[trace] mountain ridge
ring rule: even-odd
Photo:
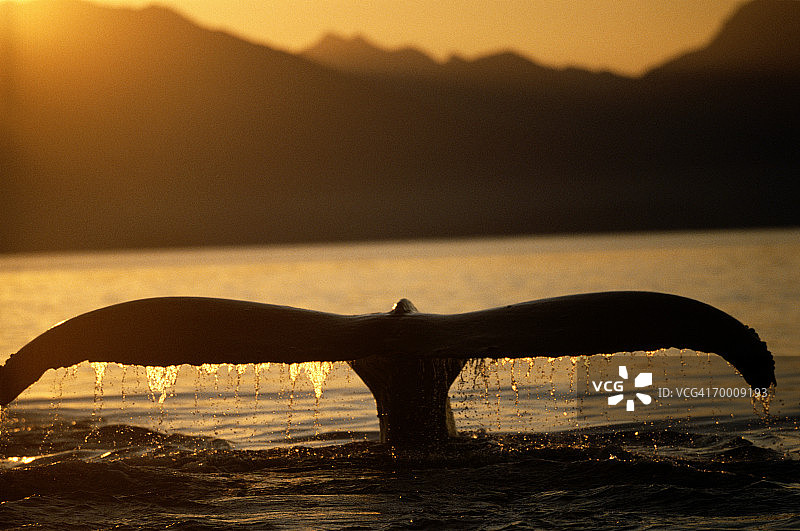
[[[764,74],[800,76],[800,49],[797,45],[800,41],[800,4],[795,0],[752,0],[734,12],[724,23],[722,27],[704,47],[681,55],[650,70],[647,75],[652,76],[664,74],[679,75],[710,73],[743,76]]]
[[[798,140],[797,79],[769,77],[741,83],[720,74],[714,82],[680,83],[669,73],[642,80],[576,69],[554,70],[508,54],[492,60],[444,63],[433,70],[445,74],[392,76],[345,71],[194,24],[166,8],[109,8],[72,0],[1,4],[21,44],[0,58],[6,104],[0,146],[5,177],[0,187],[0,252],[135,247],[251,244],[306,241],[465,236],[574,231],[638,230],[798,224],[798,162],[793,150]],[[523,72],[509,71],[508,65],[533,65]]]
[[[591,76],[622,79],[628,77],[608,70],[592,70],[575,66],[557,68],[547,66],[511,49],[482,54],[469,60],[455,53],[443,61],[436,60],[422,49],[412,46],[389,48],[378,45],[363,35],[357,34],[347,38],[335,33],[327,33],[315,43],[297,54],[321,65],[345,72],[378,76],[403,77],[416,77],[429,80],[438,79],[449,82],[486,80],[490,76],[496,76],[495,81],[501,83],[530,81],[540,77],[552,77],[560,75]]]
[[[390,48],[378,45],[362,34],[357,34],[348,39],[335,33],[327,33],[319,41],[297,54],[321,64],[344,71],[377,74],[429,76],[436,73],[441,74],[452,67],[462,73],[470,68],[483,66],[487,70],[508,73],[516,69],[518,73],[526,71],[573,72],[610,75],[621,78],[649,77],[668,71],[671,75],[715,69],[719,72],[745,72],[756,73],[768,70],[784,73],[800,72],[800,50],[795,46],[800,40],[800,11],[797,0],[753,0],[732,13],[705,45],[678,55],[648,69],[640,76],[629,76],[606,70],[593,70],[577,66],[559,68],[547,66],[515,50],[507,50],[482,54],[470,60],[454,54],[444,61],[436,61],[425,51],[413,46]],[[417,60],[398,64],[397,57],[412,53]],[[765,38],[753,38],[753,29]]]
[[[316,43],[296,54],[321,64],[343,70],[357,72],[391,74],[402,74],[430,72],[439,66],[437,62],[424,52],[415,47],[409,46],[392,49],[382,47],[368,40],[365,36],[358,34],[349,39],[342,37],[335,33],[326,33]]]

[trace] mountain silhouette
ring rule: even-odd
[[[800,7],[796,0],[756,0],[744,5],[727,20],[719,33],[703,48],[676,58],[649,72],[649,76],[670,75],[700,75],[705,77],[724,75],[736,77],[774,75],[797,77],[800,73]]]
[[[510,51],[469,61],[457,58],[439,64],[417,50],[383,51],[363,39],[325,38],[310,52],[295,55],[198,26],[165,7],[111,8],[74,0],[0,2],[0,84],[2,123],[0,130],[0,251],[203,245],[591,231],[782,225],[798,224],[798,74],[796,25],[776,28],[762,21],[797,17],[799,3],[758,0],[739,9],[707,47],[669,62],[640,79],[574,69],[549,69]],[[770,67],[735,69],[736,64]]]
[[[363,36],[357,35],[350,39],[331,33],[325,35],[316,43],[299,54],[321,64],[349,72],[391,75],[400,75],[433,73],[438,68],[438,64],[432,58],[416,48],[406,47],[391,50],[383,48],[369,41]]]
[[[378,46],[359,34],[349,39],[335,34],[327,34],[316,43],[299,54],[304,57],[323,65],[345,72],[379,76],[412,78],[458,85],[472,84],[495,88],[528,89],[545,84],[555,85],[596,80],[610,81],[620,77],[608,72],[591,72],[574,68],[554,69],[539,64],[513,51],[505,51],[482,56],[470,61],[454,54],[445,62],[438,62],[423,52],[413,47],[389,49]]]

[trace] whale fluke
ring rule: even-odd
[[[698,301],[674,295],[648,292],[600,292],[538,300],[469,313],[446,315],[420,313],[404,298],[389,313],[342,315],[253,302],[199,297],[167,297],[136,300],[94,310],[58,324],[31,341],[0,366],[0,405],[8,404],[49,369],[74,365],[83,361],[162,366],[187,364],[222,363],[242,364],[267,362],[348,361],[367,384],[381,407],[391,396],[415,393],[421,384],[419,375],[409,375],[409,370],[425,366],[422,386],[433,385],[430,395],[446,401],[447,391],[466,359],[606,354],[674,347],[718,354],[735,367],[753,388],[767,388],[776,383],[772,355],[754,331],[719,309]],[[381,437],[390,442],[403,436],[391,434],[395,413],[381,413]],[[435,423],[446,423],[439,404],[432,415]],[[433,428],[419,428],[411,437],[422,436]],[[436,429],[435,439],[449,432],[446,428]],[[412,408],[426,408],[422,401],[413,401]],[[402,427],[394,432],[407,435],[411,427]],[[387,411],[405,409],[386,406]],[[374,371],[380,365],[386,371]]]

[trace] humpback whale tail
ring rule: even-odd
[[[168,297],[137,300],[109,306],[74,317],[42,333],[10,357],[0,369],[0,405],[7,405],[51,368],[70,366],[83,361],[162,366],[186,364],[330,361],[347,361],[372,392],[377,404],[382,441],[397,443],[444,439],[455,430],[446,423],[449,415],[448,390],[467,359],[576,356],[676,347],[718,354],[735,367],[753,388],[767,388],[776,383],[773,357],[755,331],[721,310],[695,300],[673,295],[648,292],[602,292],[537,300],[482,311],[448,315],[420,313],[404,298],[391,312],[361,315],[343,315],[244,301],[191,297]]]

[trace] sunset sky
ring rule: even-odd
[[[172,7],[205,26],[225,29],[255,41],[296,52],[311,45],[325,32],[334,32],[347,36],[361,34],[378,44],[388,47],[414,45],[444,60],[454,52],[469,57],[506,49],[517,50],[540,62],[554,66],[572,65],[635,74],[677,54],[705,44],[741,0],[401,0],[235,0],[158,0],[159,4]],[[150,4],[153,0],[96,0],[104,4],[139,6]]]

